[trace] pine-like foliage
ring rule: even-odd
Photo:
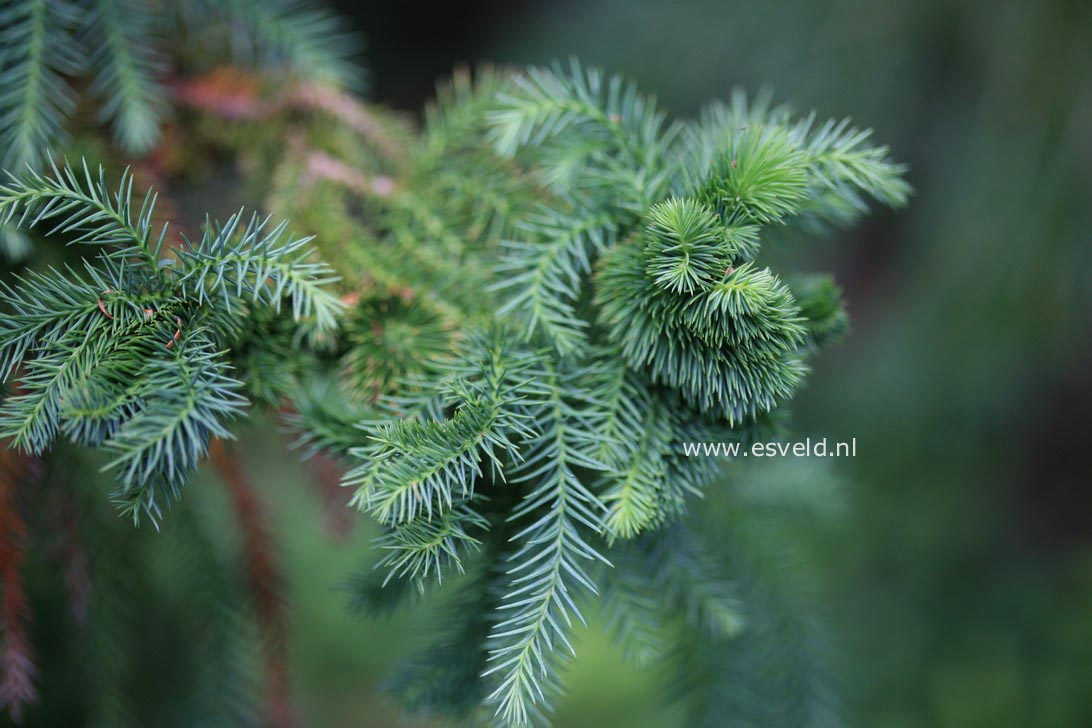
[[[420,589],[454,571],[483,568],[496,609],[486,628],[470,620],[453,643],[481,657],[480,670],[460,671],[461,689],[420,691],[428,670],[442,670],[440,647],[405,669],[396,683],[416,710],[461,713],[466,705],[458,696],[480,695],[498,725],[544,723],[566,659],[574,653],[571,635],[597,594],[626,651],[647,663],[663,653],[663,624],[682,612],[695,635],[730,637],[742,628],[746,608],[684,522],[688,504],[719,471],[715,461],[683,456],[685,442],[767,439],[778,434],[779,411],[806,377],[808,354],[846,330],[839,288],[823,275],[784,280],[759,262],[763,236],[852,223],[875,201],[898,206],[909,193],[900,167],[849,123],[796,120],[783,108],[734,96],[730,104],[714,104],[694,122],[672,122],[629,83],[573,64],[511,75],[483,74],[476,85],[460,76],[429,114],[397,185],[383,191],[336,174],[324,178],[345,196],[342,216],[365,204],[364,230],[376,252],[359,304],[348,315],[365,327],[377,305],[398,300],[395,320],[373,324],[375,336],[348,342],[343,365],[366,376],[391,360],[377,343],[387,326],[399,326],[409,351],[414,336],[451,338],[451,354],[435,356],[435,343],[404,357],[405,375],[397,388],[387,370],[365,397],[300,396],[298,426],[311,446],[333,448],[359,461],[345,483],[356,489],[354,503],[383,525],[380,583],[410,581]],[[453,188],[431,176],[436,169],[458,178]]]
[[[336,16],[289,0],[233,0],[226,2],[161,3],[142,0],[12,0],[0,8],[0,168],[18,172],[26,165],[39,166],[45,153],[59,142],[76,104],[73,79],[88,78],[87,90],[98,106],[98,119],[110,126],[116,141],[128,152],[139,155],[152,149],[160,137],[160,125],[166,111],[167,60],[161,49],[181,24],[194,39],[190,45],[197,49],[205,39],[219,38],[222,51],[264,69],[287,68],[294,77],[327,84],[346,85],[352,82],[353,41],[340,28]]]
[[[134,208],[131,175],[126,172],[117,188],[108,187],[104,173],[53,164],[48,175],[30,172],[0,187],[0,222],[37,229],[93,250],[95,265],[27,273],[0,288],[0,297],[6,314],[0,327],[0,365],[6,378],[18,373],[15,392],[0,405],[0,432],[15,447],[36,455],[45,452],[60,434],[80,445],[104,449],[119,482],[114,498],[135,520],[145,513],[156,519],[207,451],[211,437],[230,438],[229,424],[247,404],[245,386],[227,353],[241,345],[250,320],[283,310],[314,338],[332,332],[340,302],[323,287],[333,280],[328,267],[307,260],[306,239],[285,241],[285,226],[238,213],[221,226],[209,222],[200,241],[166,250],[167,229],[152,231],[155,198],[150,195]]]
[[[326,269],[309,258],[305,240],[261,219],[234,216],[221,226],[208,222],[192,243],[160,226],[178,213],[168,179],[172,145],[186,120],[172,114],[171,103],[183,102],[185,79],[228,59],[259,72],[264,87],[288,90],[302,106],[347,99],[339,87],[360,87],[361,72],[349,62],[356,42],[342,33],[337,18],[306,2],[161,3],[136,0],[20,0],[0,4],[0,188],[0,263],[5,265],[0,301],[2,382],[0,401],[2,472],[0,583],[0,711],[17,720],[69,722],[110,726],[163,724],[223,725],[290,724],[293,720],[286,659],[287,625],[279,616],[274,546],[257,518],[259,495],[240,496],[232,485],[253,605],[241,600],[233,564],[225,564],[185,505],[165,528],[162,542],[134,534],[123,521],[88,517],[103,505],[98,498],[70,507],[77,487],[89,493],[116,479],[115,499],[136,520],[158,519],[215,437],[230,437],[228,427],[249,400],[278,405],[307,365],[303,346],[330,342],[337,302],[325,289],[331,281]],[[51,679],[51,656],[38,652],[29,628],[56,631],[27,584],[39,574],[51,573],[72,615],[66,671],[79,664],[85,684],[67,687],[62,699],[35,706],[39,682]],[[85,168],[52,164],[65,150],[105,161],[119,172],[126,157],[141,156],[114,187]],[[178,698],[170,707],[149,686],[140,651],[170,653],[177,669],[156,672]],[[169,553],[173,597],[169,624],[154,625],[162,551]],[[264,648],[269,704],[258,719],[249,678],[259,640]],[[25,557],[43,552],[62,551],[61,562],[42,564]],[[160,206],[143,194],[151,184],[166,188]],[[146,638],[170,633],[180,640],[164,649]],[[67,504],[55,518],[48,499],[59,496]],[[79,718],[62,712],[79,705]],[[198,230],[191,220],[176,229]]]
[[[57,140],[74,100],[67,81],[84,72],[117,141],[134,152],[154,144],[165,100],[154,34],[168,5],[44,0],[4,8],[0,134],[6,164],[31,162],[0,187],[0,223],[66,242],[89,254],[71,266],[22,273],[0,290],[0,366],[11,385],[0,407],[0,434],[25,453],[42,454],[61,438],[102,452],[118,483],[114,498],[131,517],[158,519],[216,438],[226,438],[248,402],[291,403],[290,421],[307,455],[322,452],[349,462],[353,505],[378,522],[379,571],[357,581],[356,602],[373,610],[453,577],[467,590],[444,638],[398,672],[391,685],[415,711],[455,715],[485,714],[504,727],[546,723],[579,625],[595,603],[625,652],[641,663],[678,657],[685,671],[708,663],[710,675],[750,669],[698,649],[758,629],[741,652],[767,672],[789,659],[794,676],[751,699],[714,679],[703,697],[712,716],[729,704],[741,724],[826,724],[831,713],[769,709],[811,676],[800,651],[763,649],[797,622],[760,602],[776,592],[757,574],[722,569],[723,554],[708,552],[687,518],[688,506],[720,471],[714,459],[685,457],[684,442],[767,440],[779,434],[783,408],[807,375],[807,357],[847,329],[838,286],[822,275],[783,279],[760,262],[764,239],[851,224],[874,202],[901,205],[909,192],[900,167],[848,122],[822,122],[737,95],[691,121],[672,121],[630,83],[576,65],[457,77],[428,111],[421,130],[329,86],[345,80],[345,47],[328,18],[285,2],[186,3],[181,18],[200,41],[230,40],[236,57],[279,66],[321,83],[302,89],[283,84],[268,98],[243,94],[222,105],[203,91],[186,97],[202,112],[230,107],[239,125],[208,133],[231,145],[244,138],[274,214],[292,218],[293,229],[239,213],[221,225],[208,221],[196,243],[154,226],[154,195],[134,202],[132,175],[109,187],[102,172],[51,163],[43,174],[39,149]],[[295,230],[315,231],[320,264]],[[682,630],[680,656],[667,649],[672,628]],[[229,28],[227,39],[201,28]]]

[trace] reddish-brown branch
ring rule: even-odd
[[[369,142],[390,161],[397,161],[405,157],[405,151],[398,141],[390,136],[387,130],[375,115],[363,104],[348,94],[330,87],[311,84],[299,84],[289,91],[286,98],[288,103],[298,108],[320,110],[339,120]]]
[[[26,524],[19,512],[17,500],[17,484],[29,473],[25,457],[0,443],[0,709],[6,709],[16,723],[22,722],[24,708],[37,700],[37,693],[34,682],[37,673],[33,658],[33,651],[27,630],[31,614],[22,579],[21,569],[25,556]]]
[[[380,120],[369,108],[351,95],[332,87],[313,84],[297,84],[275,96],[264,93],[262,77],[230,67],[221,67],[203,76],[178,79],[171,84],[174,97],[181,104],[215,114],[228,119],[260,119],[288,109],[319,111],[335,118],[368,142],[389,161],[397,162],[405,158],[405,149]]]
[[[57,498],[55,505],[51,510],[56,524],[55,528],[58,538],[50,551],[51,557],[58,561],[64,578],[64,584],[68,599],[69,610],[74,623],[82,626],[87,624],[93,590],[88,553],[82,540],[80,513],[72,493],[66,490],[56,494]]]
[[[238,460],[222,441],[216,440],[212,444],[209,458],[228,490],[243,539],[242,561],[258,623],[265,654],[268,704],[266,724],[274,728],[287,728],[295,723],[294,710],[292,705],[287,653],[288,625],[282,594],[283,582],[272,536],[267,525],[261,501],[239,464]]]
[[[336,459],[318,452],[305,462],[312,473],[312,482],[321,504],[323,520],[327,531],[335,540],[340,541],[347,539],[351,532],[354,524],[353,513],[349,508],[351,496],[350,490],[341,486],[343,472]]]
[[[261,77],[230,67],[221,67],[205,75],[175,80],[171,85],[175,100],[184,105],[212,113],[227,119],[252,119],[265,117],[275,110],[275,106],[261,97]]]
[[[319,500],[325,529],[335,541],[342,541],[348,538],[355,522],[354,513],[349,507],[352,496],[351,491],[340,484],[345,471],[336,457],[317,451],[304,461],[311,474],[310,481]],[[360,297],[356,291],[341,295],[342,302],[349,306],[356,306]],[[280,416],[287,419],[293,415],[296,410],[286,401],[277,411]],[[290,438],[286,438],[287,445],[291,448]]]
[[[383,175],[369,176],[324,152],[312,151],[307,155],[307,172],[311,177],[336,182],[362,195],[389,198],[397,191],[397,184],[391,177]]]

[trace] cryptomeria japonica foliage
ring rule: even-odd
[[[82,271],[49,269],[20,276],[3,292],[11,314],[3,325],[3,364],[7,373],[21,366],[22,374],[0,410],[1,433],[17,448],[40,456],[60,433],[77,444],[109,451],[118,480],[117,501],[137,522],[144,512],[158,518],[164,500],[171,499],[206,452],[211,437],[231,437],[228,425],[246,406],[242,383],[235,378],[226,352],[242,348],[252,319],[267,320],[285,305],[294,320],[308,322],[312,337],[333,331],[340,302],[322,285],[331,281],[328,267],[305,261],[304,241],[282,242],[285,226],[235,215],[222,226],[207,223],[201,241],[183,243],[171,260],[162,257],[167,228],[152,233],[153,197],[146,197],[136,213],[131,206],[132,176],[124,174],[119,190],[110,190],[102,176],[53,166],[50,175],[32,173],[0,190],[0,219],[24,226],[44,225],[50,234],[65,234],[72,243],[97,247],[96,265],[85,261]]]
[[[689,121],[673,121],[629,82],[576,65],[457,76],[428,111],[419,131],[400,116],[363,104],[329,82],[344,81],[343,57],[318,40],[291,34],[331,32],[323,15],[293,27],[290,4],[230,3],[216,10],[251,28],[266,80],[220,75],[175,84],[171,94],[199,135],[239,154],[274,219],[237,214],[189,238],[158,222],[154,194],[134,195],[134,176],[32,151],[58,138],[68,104],[59,84],[77,68],[93,70],[104,117],[127,150],[155,144],[158,116],[131,108],[167,92],[116,80],[151,72],[151,53],[107,33],[131,59],[124,65],[104,51],[75,60],[5,38],[2,132],[24,163],[0,189],[0,222],[84,252],[79,262],[18,272],[1,289],[0,360],[9,386],[0,410],[0,431],[23,459],[47,458],[58,441],[103,452],[121,511],[137,521],[165,521],[194,469],[254,404],[280,408],[305,455],[339,458],[353,506],[376,520],[378,568],[353,580],[354,602],[375,614],[453,580],[460,592],[448,630],[433,647],[398,671],[390,686],[415,711],[486,718],[506,727],[545,723],[574,646],[573,631],[593,608],[638,663],[676,658],[694,699],[695,725],[735,714],[741,724],[832,724],[838,714],[815,678],[792,600],[746,569],[752,555],[745,515],[724,515],[734,534],[708,552],[690,509],[721,470],[715,459],[684,456],[683,442],[772,440],[783,428],[782,408],[807,376],[807,358],[848,328],[839,288],[825,275],[781,277],[762,263],[763,241],[801,231],[813,234],[854,223],[873,202],[900,206],[909,193],[900,168],[862,130],[735,94]],[[66,22],[61,4],[26,2],[5,11],[33,32],[44,22]],[[50,105],[14,93],[26,79],[41,77]],[[111,4],[89,15],[106,30]],[[287,80],[270,58],[296,72]]]
[[[438,664],[426,662],[402,686],[417,701],[442,703],[468,693],[481,695],[503,725],[537,722],[557,688],[560,662],[572,653],[571,629],[602,588],[621,593],[616,609],[652,593],[664,598],[660,611],[683,611],[709,630],[732,633],[738,622],[730,592],[720,593],[682,553],[663,566],[664,539],[684,539],[687,506],[716,475],[715,461],[683,457],[683,442],[765,439],[776,431],[776,410],[804,380],[807,354],[842,331],[846,321],[837,288],[822,276],[785,281],[756,261],[764,233],[781,227],[844,224],[859,217],[868,199],[900,204],[907,192],[898,167],[849,124],[792,118],[785,110],[735,97],[730,105],[715,104],[696,122],[672,123],[629,83],[575,66],[532,70],[462,89],[428,120],[423,139],[442,134],[453,150],[492,148],[488,169],[509,165],[508,185],[522,184],[518,210],[507,195],[490,220],[495,237],[481,237],[470,214],[491,198],[485,189],[449,218],[464,245],[456,251],[434,248],[437,259],[467,261],[467,271],[484,271],[468,307],[436,286],[446,305],[461,308],[462,327],[452,321],[454,354],[420,361],[412,378],[375,406],[387,415],[363,422],[364,435],[347,453],[360,462],[345,481],[356,488],[354,503],[382,523],[385,579],[425,583],[472,562],[482,571],[489,617],[485,629],[473,618],[455,634],[477,633],[476,655],[451,684],[432,685]],[[632,616],[615,615],[623,643],[638,637],[624,632]],[[668,588],[641,581],[650,574],[681,582]],[[624,553],[631,574],[619,575],[614,552]],[[423,230],[415,245],[428,250],[435,238]],[[321,446],[323,429],[301,425]],[[352,442],[347,432],[330,442]]]

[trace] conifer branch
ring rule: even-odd
[[[784,406],[808,374],[807,359],[849,327],[841,292],[829,278],[800,276],[784,280],[764,263],[760,242],[773,230],[816,230],[855,221],[871,201],[901,205],[909,193],[901,168],[850,123],[798,119],[763,97],[714,105],[693,122],[673,122],[630,83],[578,65],[458,77],[429,111],[419,135],[407,123],[346,100],[350,52],[330,16],[293,2],[189,3],[182,14],[204,40],[218,20],[229,19],[236,56],[289,75],[268,98],[253,75],[228,90],[183,84],[176,99],[244,121],[293,126],[293,142],[259,165],[272,170],[270,206],[312,231],[350,285],[334,293],[338,278],[286,224],[239,212],[220,225],[207,221],[198,241],[172,244],[155,214],[155,194],[133,200],[131,173],[109,188],[104,173],[52,163],[0,185],[0,225],[76,244],[92,254],[79,264],[25,272],[0,287],[0,367],[19,389],[0,403],[0,432],[26,453],[43,453],[60,437],[108,453],[123,513],[158,521],[201,461],[210,455],[228,486],[244,537],[245,569],[268,657],[269,720],[292,721],[285,668],[286,633],[276,568],[258,498],[222,445],[251,401],[285,412],[305,456],[344,458],[353,505],[379,522],[378,571],[354,585],[356,602],[376,613],[446,577],[469,584],[465,609],[442,640],[398,674],[395,689],[416,709],[467,716],[479,705],[504,727],[545,722],[588,602],[597,602],[623,650],[640,663],[671,657],[721,673],[701,643],[743,639],[753,620],[764,639],[809,637],[792,615],[753,609],[769,595],[743,572],[725,571],[685,522],[690,503],[720,472],[713,458],[687,458],[681,443],[767,439],[782,430]],[[132,16],[118,0],[97,5],[80,37],[97,39],[91,58],[81,60],[116,137],[133,151],[153,145],[165,107],[152,31],[165,20],[158,5]],[[0,56],[5,72],[34,82],[24,90],[0,86],[0,139],[47,144],[62,132],[67,92],[50,79],[69,75],[38,41],[57,4],[27,1],[10,13],[30,41]],[[763,724],[800,723],[810,707],[762,712]],[[684,630],[682,648],[665,656],[664,624]],[[735,705],[732,695],[711,684],[708,705]],[[772,671],[782,656],[758,653],[756,664]],[[126,707],[120,691],[104,692],[108,709]],[[77,31],[65,26],[59,48]]]
[[[77,106],[77,89],[82,76],[89,76],[88,91],[99,103],[99,118],[110,125],[114,138],[127,153],[142,154],[152,149],[161,137],[161,122],[167,111],[166,59],[157,47],[158,35],[164,28],[176,28],[181,20],[197,39],[220,38],[228,47],[207,50],[237,57],[264,72],[338,88],[357,85],[360,74],[353,61],[358,46],[335,16],[321,9],[308,8],[295,0],[233,0],[220,4],[206,0],[182,4],[142,2],[138,0],[95,0],[91,3],[68,0],[10,0],[0,10],[0,168],[19,173],[27,166],[38,169],[44,160],[42,154],[64,139],[67,123]]]
[[[455,412],[446,419],[407,419],[399,421],[369,423],[368,434],[372,442],[352,453],[366,463],[348,474],[345,484],[359,488],[353,503],[374,514],[381,522],[392,525],[408,523],[423,515],[427,519],[451,509],[456,503],[473,495],[473,483],[487,474],[481,462],[489,463],[492,474],[503,478],[504,458],[518,458],[517,442],[533,433],[524,422],[529,418],[521,406],[527,397],[536,395],[531,378],[539,358],[515,348],[506,334],[497,332],[469,341],[461,355],[448,368],[450,373],[445,392],[450,398]]]
[[[377,538],[375,544],[384,555],[375,566],[388,572],[383,585],[394,579],[403,579],[416,582],[419,589],[423,589],[423,582],[434,575],[438,582],[442,580],[444,571],[452,567],[463,573],[463,556],[480,548],[480,541],[470,534],[471,529],[488,529],[488,522],[472,508],[472,501],[465,499],[435,517],[415,519],[406,524],[393,526]]]
[[[502,92],[498,98],[498,109],[490,112],[487,118],[492,127],[491,137],[502,155],[512,156],[522,147],[541,145],[548,140],[574,130],[602,139],[625,154],[635,163],[642,163],[645,151],[662,133],[665,115],[656,109],[654,101],[638,94],[635,85],[617,76],[607,78],[597,69],[584,70],[574,58],[566,71],[559,64],[549,68],[532,68],[514,78],[515,88],[512,92]]]
[[[569,353],[583,342],[585,323],[576,317],[575,308],[582,277],[589,274],[594,257],[612,245],[616,232],[610,214],[587,211],[572,213],[559,213],[548,208],[526,221],[519,231],[528,239],[524,241],[505,241],[505,256],[495,272],[500,279],[493,290],[513,292],[498,312],[500,317],[516,311],[528,320],[527,337],[541,335],[563,354]]]
[[[75,5],[63,0],[29,0],[6,4],[0,13],[0,120],[0,169],[19,170],[28,165],[37,166],[41,160],[42,151],[60,136],[64,119],[75,107],[74,97],[65,77],[79,73],[85,61],[82,53],[71,38],[71,29],[79,22],[80,14]]]
[[[21,392],[0,404],[0,431],[23,450],[41,454],[62,432],[77,443],[106,449],[120,485],[114,495],[122,510],[137,519],[145,512],[155,521],[205,455],[211,437],[231,437],[227,424],[244,410],[243,385],[231,371],[225,350],[236,345],[254,319],[275,318],[285,300],[298,327],[315,337],[331,335],[342,304],[325,287],[334,281],[327,266],[307,260],[306,239],[280,243],[285,229],[254,218],[240,231],[240,215],[233,216],[223,228],[209,223],[200,244],[177,251],[177,261],[160,258],[166,228],[153,240],[154,193],[148,193],[135,214],[131,196],[134,177],[126,171],[116,192],[108,187],[101,168],[96,178],[84,163],[83,174],[53,164],[51,177],[32,171],[0,188],[0,220],[45,230],[44,234],[99,248],[98,266],[85,261],[81,275],[72,270],[31,273],[0,289],[0,301],[11,312],[0,327],[0,363],[6,376],[22,365]],[[292,353],[299,348],[288,343],[282,351]]]
[[[165,72],[165,62],[154,46],[152,10],[147,3],[134,0],[97,0],[82,21],[89,27],[85,46],[93,50],[88,60],[93,76],[89,91],[102,100],[100,116],[111,125],[119,145],[127,151],[138,154],[146,152],[154,147],[160,136],[160,123],[166,107],[166,93],[161,79]]]
[[[352,59],[357,50],[357,43],[353,36],[345,32],[338,17],[323,9],[310,8],[297,0],[231,0],[217,3],[201,0],[200,4],[212,15],[222,14],[241,31],[231,35],[236,57],[254,62],[258,67],[286,67],[290,73],[313,82],[338,86],[359,86],[359,69],[355,68]]]
[[[826,279],[797,277],[787,283],[759,261],[761,237],[770,229],[851,220],[842,212],[867,197],[886,203],[900,202],[901,170],[848,125],[799,122],[764,98],[711,107],[696,123],[673,124],[630,85],[575,66],[534,69],[507,79],[485,73],[477,86],[460,76],[426,117],[416,188],[371,201],[386,210],[375,235],[406,252],[418,271],[384,267],[376,280],[426,281],[475,343],[452,356],[391,357],[404,362],[403,396],[379,400],[379,419],[369,418],[352,453],[361,461],[345,482],[358,488],[354,501],[384,524],[385,568],[393,602],[408,590],[404,582],[468,565],[478,541],[515,527],[509,551],[482,550],[474,556],[504,575],[492,582],[498,607],[485,638],[484,686],[460,672],[457,679],[468,695],[482,695],[501,726],[545,722],[584,597],[605,602],[606,618],[625,649],[642,663],[665,656],[659,625],[683,615],[692,632],[717,640],[733,638],[746,626],[738,593],[681,522],[689,504],[720,471],[715,460],[685,457],[682,443],[766,439],[781,431],[781,409],[807,374],[806,357],[847,328],[841,293]],[[406,699],[443,713],[465,709],[449,686],[433,691],[417,678]],[[315,438],[340,449],[355,436],[350,428],[316,417]],[[375,337],[363,333],[346,361],[376,357]],[[378,384],[398,381],[391,370],[354,366],[354,373]],[[505,231],[497,248],[473,244],[485,223]],[[439,259],[472,261],[460,283]],[[466,197],[489,209],[478,218],[455,202]],[[493,143],[493,158],[471,150],[484,139]],[[532,193],[509,207],[493,201],[526,192]],[[519,378],[504,374],[518,360],[527,363]],[[459,183],[449,183],[446,164],[463,173]],[[508,344],[507,354],[497,357],[497,331]],[[452,659],[445,648],[424,659]]]
[[[270,227],[268,218],[263,220],[254,215],[240,231],[241,212],[230,217],[221,228],[209,221],[199,245],[178,252],[181,264],[175,285],[182,296],[195,299],[198,304],[219,301],[230,313],[236,301],[265,304],[279,310],[282,300],[288,300],[294,320],[310,320],[318,333],[330,333],[336,326],[336,320],[342,306],[337,297],[326,287],[338,279],[324,263],[308,262],[310,237],[279,244],[287,229],[287,222]]]
[[[159,275],[158,254],[165,232],[152,241],[151,222],[155,199],[151,194],[144,197],[134,219],[132,201],[133,175],[128,169],[124,172],[116,192],[107,185],[104,170],[100,167],[97,177],[93,176],[85,160],[82,166],[82,176],[70,166],[59,167],[53,159],[49,161],[51,176],[31,170],[22,177],[15,177],[7,184],[0,186],[0,221],[26,228],[49,224],[44,234],[70,236],[69,243],[104,247],[110,257],[138,256]]]
[[[583,421],[581,395],[571,374],[548,370],[546,380],[550,396],[544,405],[546,422],[542,434],[530,444],[526,461],[513,473],[513,481],[535,483],[522,502],[512,513],[511,520],[534,519],[512,538],[520,547],[508,558],[508,583],[498,610],[500,617],[490,632],[489,668],[482,675],[496,675],[497,684],[488,698],[498,718],[510,725],[526,725],[546,709],[548,693],[553,692],[558,659],[565,652],[576,654],[567,635],[574,620],[585,621],[576,602],[577,589],[598,593],[584,562],[606,562],[581,531],[600,533],[603,506],[577,475],[578,469],[602,470],[604,466],[591,456],[596,437]]]
[[[106,448],[114,456],[108,466],[118,471],[119,487],[116,496],[125,511],[131,511],[135,519],[139,517],[138,507],[148,510],[154,518],[161,514],[158,491],[162,489],[176,499],[179,487],[202,458],[208,455],[208,443],[213,438],[230,438],[231,434],[224,423],[240,413],[245,401],[236,391],[240,384],[229,377],[224,364],[208,339],[199,330],[184,336],[171,351],[171,356],[153,360],[146,371],[146,400],[151,399],[143,409],[120,425]]]

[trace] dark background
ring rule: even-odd
[[[859,724],[871,726],[1092,726],[1092,481],[1088,455],[1092,430],[1092,287],[1089,215],[1092,161],[1092,4],[1073,1],[1008,2],[823,0],[669,2],[598,0],[589,2],[471,2],[444,4],[339,3],[366,37],[373,98],[398,108],[419,110],[438,80],[458,64],[546,62],[571,56],[631,76],[675,114],[693,115],[708,98],[767,85],[799,109],[854,118],[908,164],[916,195],[906,211],[876,213],[862,227],[813,244],[771,251],[783,266],[834,270],[846,289],[855,328],[850,339],[817,362],[815,375],[794,408],[797,434],[858,439],[858,456],[835,466],[848,485],[849,515],[820,551]],[[593,670],[576,664],[571,703],[640,709],[648,679],[619,673],[616,686],[580,687]],[[562,721],[585,726],[591,713],[562,708]]]

